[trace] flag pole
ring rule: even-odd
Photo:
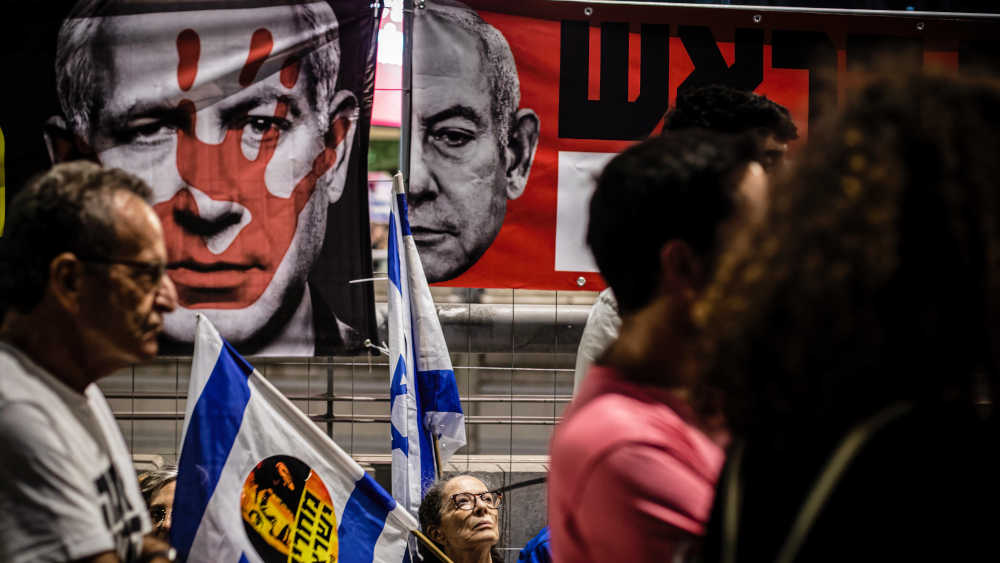
[[[411,125],[412,115],[412,68],[414,4],[414,0],[403,0],[403,44],[402,77],[401,90],[402,94],[401,107],[402,111],[400,129],[399,170],[408,184],[410,173]]]
[[[436,474],[435,476],[436,480],[440,480],[442,475],[443,469],[441,465],[441,460],[439,448],[438,438],[435,433],[431,432],[431,436],[433,445],[435,466]]]
[[[431,540],[418,530],[411,530],[412,533],[443,563],[454,563],[451,559],[441,551],[439,547]]]

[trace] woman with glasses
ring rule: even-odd
[[[450,479],[435,483],[426,493],[419,510],[419,518],[422,531],[455,563],[501,563],[503,558],[496,546],[499,542],[498,516],[502,498],[499,492],[490,491],[482,481],[470,475],[460,475]],[[432,555],[428,551],[424,552],[425,557]]]

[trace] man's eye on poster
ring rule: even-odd
[[[350,284],[349,280],[371,278],[364,148],[371,108],[374,43],[373,23],[378,13],[365,2],[249,2],[245,1],[153,2],[117,0],[67,2],[51,29],[46,61],[36,61],[38,67],[54,73],[47,117],[38,126],[52,162],[86,158],[136,174],[152,187],[152,203],[162,226],[168,258],[166,273],[177,288],[179,307],[165,318],[161,354],[191,354],[197,312],[206,315],[228,341],[246,355],[309,356],[359,352],[363,340],[375,333],[372,284]]]

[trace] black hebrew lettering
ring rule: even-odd
[[[292,554],[297,558],[301,559],[304,554],[299,545],[300,544],[307,548],[309,547],[309,532],[301,527],[298,527],[296,531],[292,545]]]
[[[730,67],[726,63],[709,28],[700,26],[679,26],[678,35],[695,67],[691,74],[678,86],[678,92],[713,84],[719,84],[742,90],[753,91],[763,80],[763,53],[764,35],[763,30],[753,29],[739,29],[735,31],[734,64]]]
[[[883,61],[884,57],[892,57],[887,61],[894,69],[900,66],[918,68],[922,65],[923,52],[921,39],[917,38],[894,36],[849,34],[846,39],[846,54],[847,70],[853,72],[869,69]]]
[[[315,553],[320,551],[325,552],[329,551],[329,545],[320,538],[318,537],[313,539],[313,549]]]
[[[846,38],[846,70],[853,73],[860,73],[885,69],[891,71],[901,68],[921,68],[923,60],[922,44],[920,39],[914,38],[894,36],[866,35],[849,34]],[[848,95],[853,95],[853,89],[858,83],[848,85]]]
[[[629,27],[627,23],[604,23],[601,27],[600,80],[600,100],[616,104],[620,104],[627,101],[627,88],[629,59],[628,46],[628,37]]]
[[[333,533],[333,523],[331,522],[332,510],[329,506],[325,504],[308,489],[303,492],[302,502],[296,518],[296,532],[292,546],[292,559],[296,561],[309,561],[308,556],[313,561],[326,561],[330,550],[330,540]]]
[[[306,511],[302,511],[297,524],[299,526],[304,526],[308,529],[312,528],[314,524],[314,519],[310,518]]]
[[[665,112],[668,104],[669,31],[668,25],[641,25],[640,83],[639,94],[635,101],[628,102],[628,23],[602,23],[601,28],[600,86],[599,100],[588,100],[589,34],[588,23],[584,21],[563,21],[561,28],[559,115],[559,136],[563,138],[620,140],[642,139],[651,132]]]
[[[1000,41],[968,41],[959,46],[959,68],[962,73],[972,75],[989,75],[995,77],[1000,76]]]
[[[827,109],[836,108],[837,84],[837,50],[830,38],[825,33],[809,31],[792,31],[774,30],[772,34],[772,64],[773,68],[804,69],[809,70],[808,87],[809,96],[808,120],[811,125]]]
[[[317,506],[318,500],[307,488],[304,492],[304,497],[300,514],[301,514],[300,519],[309,519],[310,525],[316,516],[315,506]]]
[[[324,514],[318,519],[316,533],[317,537],[317,541],[322,540],[325,542],[329,543],[331,535],[333,531],[333,526],[331,521],[326,513],[329,511],[324,511]]]

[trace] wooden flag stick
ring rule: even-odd
[[[411,530],[412,533],[443,563],[454,563],[451,559],[441,551],[439,547],[431,540],[418,530]]]
[[[437,436],[431,431],[432,444],[433,442],[435,468],[436,472],[435,479],[440,480],[443,471],[440,454]]]

